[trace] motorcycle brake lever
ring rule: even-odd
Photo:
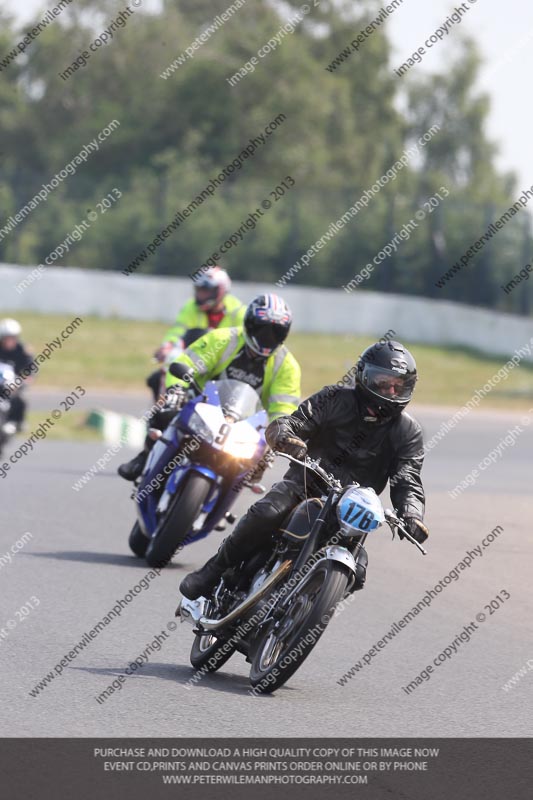
[[[403,536],[420,550],[423,555],[427,555],[427,550],[413,537],[407,531],[401,519],[397,516],[395,512],[387,508],[384,513],[385,519],[389,525],[392,533],[392,538],[394,541],[396,530],[401,527]]]
[[[413,544],[420,550],[423,555],[427,555],[427,550],[415,539],[409,534],[407,532],[403,531],[405,538]]]
[[[397,527],[401,528],[403,536],[411,543],[415,545],[420,551],[423,555],[427,555],[427,551],[406,529],[404,525],[401,520],[398,520],[398,525]]]

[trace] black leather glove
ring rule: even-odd
[[[304,441],[299,438],[288,433],[285,426],[276,419],[268,427],[266,431],[266,438],[268,443],[272,450],[279,451],[298,459],[303,459],[307,453],[307,446]]]
[[[404,522],[408,532],[418,543],[422,544],[429,536],[429,531],[422,521],[414,517],[404,517]],[[398,530],[398,535],[400,539],[404,539],[406,537],[399,528]]]
[[[304,441],[297,437],[286,435],[280,438],[276,443],[276,449],[301,461],[307,455],[307,446]]]

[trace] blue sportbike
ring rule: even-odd
[[[191,381],[196,393],[176,415],[153,446],[143,472],[134,491],[134,497],[138,518],[129,536],[130,549],[139,557],[145,557],[150,567],[165,567],[177,550],[208,535],[214,528],[223,529],[225,519],[233,523],[235,518],[228,512],[245,485],[262,492],[262,488],[249,483],[249,478],[269,450],[263,433],[269,420],[257,393],[247,384],[236,380],[224,379],[207,382],[203,390]],[[179,377],[183,365],[175,362],[170,370]]]

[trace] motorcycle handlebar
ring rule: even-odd
[[[273,451],[274,456],[280,456],[311,470],[320,477],[332,488],[341,491],[343,486],[334,476],[328,473],[314,460],[307,457],[301,460],[280,451]],[[385,519],[394,534],[395,528],[399,528],[405,538],[413,544],[425,555],[427,555],[425,548],[413,537],[409,533],[406,528],[403,520],[391,509],[386,509],[384,512]]]
[[[405,526],[404,522],[396,513],[396,512],[390,509],[385,509],[384,513],[386,521],[394,535],[395,528],[399,528],[405,538],[413,544],[426,556],[427,552],[423,546],[415,539],[410,535]]]
[[[318,462],[308,457],[302,460],[280,451],[273,451],[273,455],[282,457],[312,471],[324,480],[330,487],[338,490],[342,490],[342,485],[336,478],[321,467]]]

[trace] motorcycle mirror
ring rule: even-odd
[[[182,380],[189,382],[191,381],[190,368],[185,364],[181,362],[174,362],[169,365],[169,372],[175,377]]]
[[[192,375],[189,367],[185,364],[181,362],[174,362],[169,365],[168,370],[172,376],[184,381],[190,385],[200,395],[202,394],[202,390]]]

